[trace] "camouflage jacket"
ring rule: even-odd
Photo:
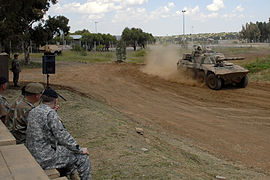
[[[26,145],[28,149],[34,157],[38,163],[45,167],[49,166],[55,162],[60,155],[63,156],[59,152],[62,146],[66,147],[66,148],[75,153],[82,153],[82,149],[79,146],[76,141],[68,132],[64,127],[57,113],[52,108],[45,104],[42,104],[30,111],[28,118],[28,127],[26,133],[27,134],[26,139]]]
[[[26,139],[27,120],[28,115],[31,110],[35,107],[32,103],[29,102],[24,98],[19,101],[16,100],[14,104],[13,104],[8,112],[7,118],[6,120],[6,124],[8,128],[14,136],[16,139],[16,143],[18,144],[25,143]]]
[[[13,73],[17,73],[21,72],[21,70],[19,62],[17,59],[13,59],[12,62],[11,66],[11,70]]]
[[[5,120],[7,115],[8,109],[9,111],[10,106],[6,98],[1,95],[0,96],[0,118],[4,124],[6,120]]]
[[[10,127],[11,129],[13,122],[13,116],[15,109],[15,108],[24,98],[23,94],[22,96],[21,94],[10,106],[9,110],[8,110],[5,124],[9,130],[10,131],[11,131]]]

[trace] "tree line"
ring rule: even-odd
[[[143,30],[139,28],[134,28],[128,29],[130,28],[125,28],[122,33],[121,37],[124,42],[127,44],[125,45],[132,46],[134,50],[135,51],[136,51],[136,47],[138,46],[142,48],[145,48],[147,44],[150,44],[155,43],[155,39],[152,34],[141,31]]]
[[[252,23],[254,22],[246,23],[246,24],[242,26],[242,30],[240,32],[240,38],[247,41],[248,42],[270,42],[270,17],[268,23],[264,22],[260,22]]]
[[[117,42],[117,37],[110,34],[94,33],[89,32],[89,30],[85,29],[82,30],[79,30],[69,34],[70,35],[80,35],[82,36],[81,41],[82,46],[86,49],[90,51],[97,47],[98,50],[103,51],[109,51],[109,49],[111,46],[115,46]]]
[[[23,49],[25,56],[25,60],[27,64],[30,62],[30,48],[33,42],[37,46],[43,45],[49,42],[58,41],[62,40],[62,34],[66,40],[70,42],[71,38],[69,36],[70,25],[68,27],[69,19],[63,16],[55,16],[53,17],[49,16],[47,20],[42,19],[52,4],[56,4],[58,0],[10,0],[6,1],[2,0],[0,2],[0,49],[8,53],[13,52],[19,49]],[[122,34],[122,39],[127,46],[132,46],[135,51],[137,46],[144,48],[147,44],[155,42],[155,38],[150,33],[146,33],[138,28],[125,28]],[[82,42],[90,51],[95,45],[101,45],[104,50],[108,50],[109,46],[117,42],[116,37],[109,34],[91,33],[87,30],[84,30],[73,33],[82,35]]]
[[[35,26],[35,23],[42,21],[43,17],[48,10],[51,4],[56,4],[58,0],[10,0],[6,1],[2,0],[0,2],[0,41],[1,49],[4,49],[4,51],[9,53],[13,49],[14,49],[18,46],[23,46],[25,57],[26,64],[30,62],[30,58],[29,53],[31,42],[34,38],[38,39],[37,36],[40,38],[41,37],[40,32],[41,28],[46,30],[41,32],[43,34],[47,33],[47,38],[51,37],[59,30],[55,29],[52,29],[56,23],[53,21],[60,21],[64,19],[65,22],[66,20],[65,18],[57,17],[50,17],[43,27],[42,25]],[[46,32],[50,30],[52,32]]]

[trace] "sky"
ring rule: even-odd
[[[113,35],[121,35],[125,27],[132,28],[132,27],[141,28],[144,32],[151,33],[155,36],[179,35],[184,33],[187,34],[210,33],[227,32],[237,32],[241,31],[242,26],[248,22],[254,22],[258,21],[263,22],[268,22],[270,17],[270,0],[58,0],[57,4],[51,6],[45,18],[49,16],[63,15],[69,19],[70,32],[74,32],[78,30],[88,29],[91,33],[109,33]]]

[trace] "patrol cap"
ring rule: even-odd
[[[48,89],[47,87],[43,93],[43,95],[48,96],[46,97],[58,98],[58,93],[54,90],[52,88],[48,87]]]
[[[8,82],[6,78],[4,77],[0,77],[0,85],[4,84],[4,83]]]
[[[27,84],[24,91],[28,93],[39,94],[41,94],[43,92],[44,88],[44,87],[42,84],[38,83],[30,83],[28,84]]]

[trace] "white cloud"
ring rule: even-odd
[[[118,11],[115,15],[112,21],[113,23],[126,22],[131,22],[132,19],[132,22],[139,21],[146,21],[147,19],[147,13],[145,8],[135,8],[137,9],[131,8],[126,8],[128,9]]]
[[[148,2],[148,0],[122,0],[120,1],[122,5],[123,4],[130,6],[131,5],[141,5]]]
[[[210,11],[218,11],[220,9],[225,7],[224,2],[223,4],[223,0],[213,0],[213,3],[208,5],[207,4],[207,9]]]
[[[129,23],[132,22],[137,23],[135,22],[141,23],[141,22],[145,23],[151,21],[149,20],[153,20],[161,18],[167,18],[172,16],[173,15],[171,12],[172,10],[175,6],[175,4],[171,2],[170,1],[167,5],[160,7],[150,12],[146,12],[148,11],[144,8],[129,8],[123,9],[116,11],[116,13],[112,21],[114,23],[125,22]]]
[[[241,12],[245,11],[244,10],[244,7],[243,9],[242,5],[238,5],[236,8],[236,11]]]
[[[117,10],[122,10],[128,8],[126,7],[134,6],[138,6],[148,2],[148,0],[88,0],[88,1],[84,3],[75,2],[69,3],[65,3],[64,5],[63,1],[62,1],[51,7],[51,11],[55,13],[55,14],[70,13],[83,14],[87,14],[90,16],[100,16],[105,14],[103,13],[113,12]]]
[[[175,5],[173,2],[169,2],[168,5],[171,9],[172,8],[176,6]]]
[[[218,13],[214,12],[210,14],[208,14],[208,18],[214,18],[218,17]]]
[[[199,13],[200,11],[200,10],[199,6],[197,6],[193,8],[184,7],[185,12],[186,10],[185,14],[188,15],[194,15]],[[178,15],[181,15],[182,13],[182,11],[176,11],[177,16]]]

